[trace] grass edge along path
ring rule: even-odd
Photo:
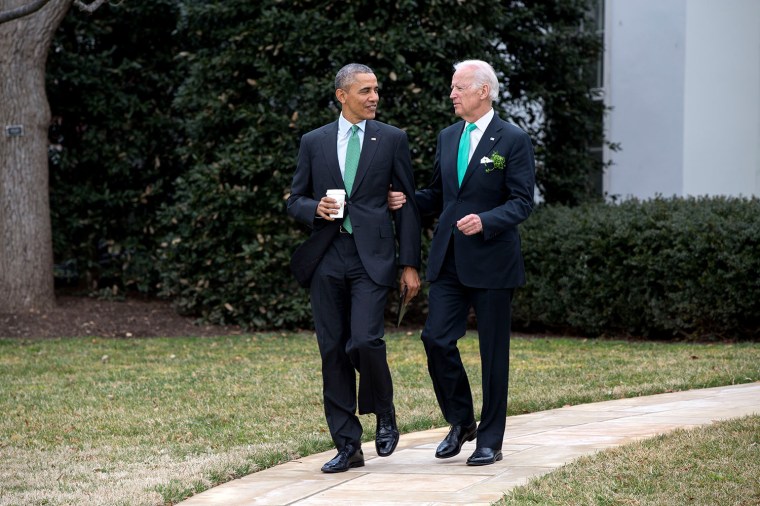
[[[546,475],[532,480],[526,485],[514,488],[499,502],[497,506],[574,505],[602,505],[713,506],[717,505],[754,506],[760,505],[760,414],[722,421],[705,426],[689,429],[677,429],[669,433],[582,457]]]

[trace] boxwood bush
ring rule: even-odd
[[[311,325],[307,294],[295,286],[287,267],[291,250],[306,237],[306,231],[283,213],[301,135],[338,117],[332,86],[336,70],[352,60],[372,66],[382,90],[378,119],[405,129],[409,138],[418,183],[423,184],[431,177],[437,132],[455,120],[448,96],[453,62],[467,58],[482,58],[494,64],[502,85],[499,114],[523,127],[535,141],[538,185],[547,202],[575,203],[600,198],[591,183],[604,167],[587,147],[605,144],[602,134],[603,105],[588,91],[603,44],[593,25],[586,0],[498,2],[484,0],[421,2],[324,2],[155,0],[151,2],[108,2],[90,16],[68,16],[59,30],[48,60],[48,91],[55,120],[50,132],[51,204],[57,277],[67,288],[109,297],[138,294],[170,297],[181,311],[218,323],[237,323],[257,329]],[[424,301],[417,309],[424,315]]]
[[[307,291],[298,288],[288,269],[290,254],[307,235],[304,228],[286,215],[285,210],[301,135],[338,117],[333,84],[336,71],[347,62],[363,62],[374,69],[381,87],[378,120],[404,128],[408,136],[418,185],[426,184],[432,173],[437,132],[455,120],[448,97],[453,62],[466,58],[481,58],[494,62],[504,84],[500,115],[526,127],[536,141],[539,185],[548,201],[568,203],[599,197],[589,189],[590,176],[601,172],[601,165],[588,150],[567,156],[576,147],[600,142],[603,105],[590,96],[585,71],[602,48],[594,31],[578,30],[588,15],[585,0],[506,4],[481,0],[466,2],[349,2],[339,8],[327,3],[231,0],[224,2],[184,2],[176,31],[183,50],[175,55],[185,71],[171,103],[181,121],[177,154],[185,169],[174,182],[174,191],[158,213],[164,243],[156,255],[160,279],[159,295],[171,298],[181,311],[218,323],[237,323],[254,330],[312,325]],[[542,123],[531,116],[540,102]]]
[[[528,285],[517,292],[514,310],[515,327],[526,329],[554,329],[592,336],[625,335],[654,338],[707,337],[726,339],[758,338],[760,316],[760,199],[715,198],[659,198],[644,202],[632,200],[617,204],[593,204],[570,208],[562,206],[541,206],[522,227],[523,247],[525,253]]]

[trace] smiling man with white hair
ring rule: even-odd
[[[534,153],[530,137],[518,127],[499,118],[491,106],[498,96],[498,79],[491,65],[481,60],[467,60],[455,64],[450,93],[455,115],[463,119],[439,132],[432,182],[425,188],[415,192],[414,200],[422,215],[433,215],[439,219],[431,245],[427,268],[427,281],[431,283],[429,294],[429,312],[422,336],[428,359],[428,368],[440,408],[451,429],[436,451],[436,458],[450,458],[459,454],[464,443],[477,438],[476,449],[467,460],[467,465],[489,465],[502,459],[502,444],[506,423],[511,305],[514,289],[526,283],[518,227],[532,212],[535,177]],[[457,340],[465,335],[470,307],[475,309],[482,367],[483,401],[480,424],[476,424],[471,389],[457,346]],[[393,210],[406,206],[402,192],[390,192],[389,203]]]

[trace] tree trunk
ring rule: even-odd
[[[54,289],[52,240],[49,201],[48,170],[48,130],[50,122],[50,111],[45,88],[45,70],[47,55],[54,33],[71,5],[71,0],[53,0],[40,10],[30,15],[0,24],[0,313],[9,313],[50,308],[55,302]],[[19,0],[3,2],[3,8],[15,8],[25,3]]]

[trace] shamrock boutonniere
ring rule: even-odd
[[[505,166],[505,158],[497,152],[493,152],[490,158],[485,156],[481,159],[480,163],[486,165],[485,172],[489,173],[496,169],[503,170]]]

